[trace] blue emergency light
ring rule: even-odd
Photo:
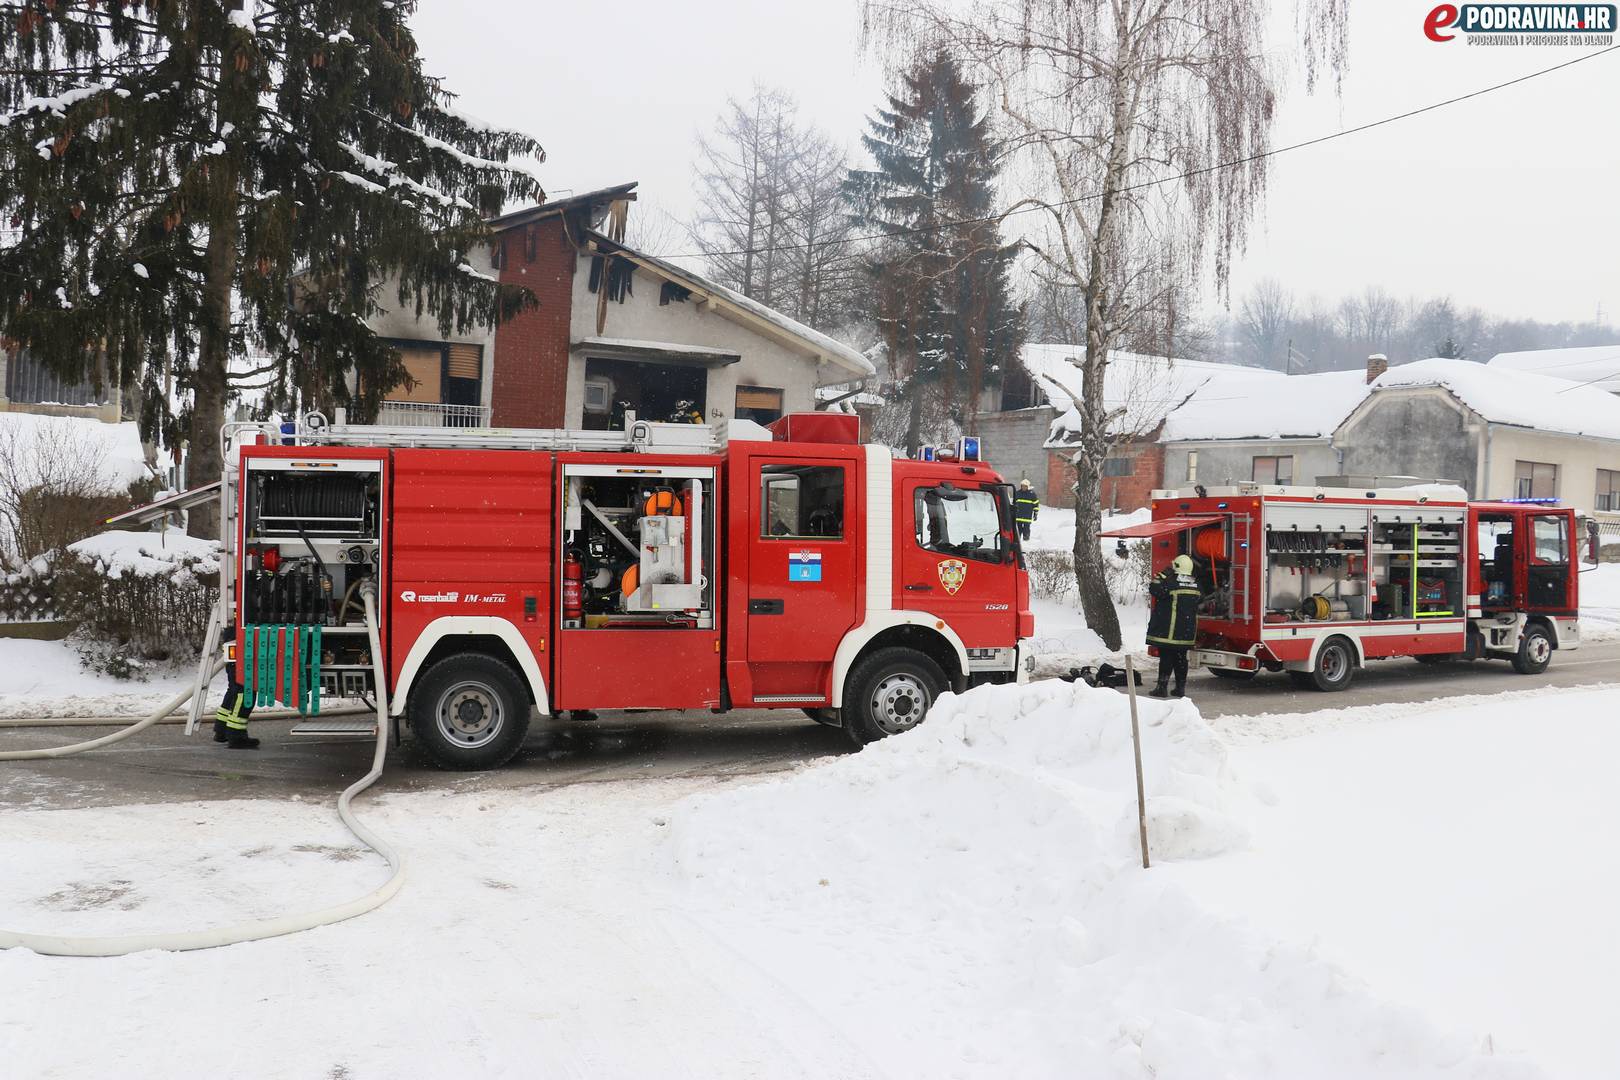
[[[1513,504],[1540,505],[1556,505],[1561,501],[1555,497],[1516,497],[1500,500],[1503,502]]]
[[[934,447],[930,446],[925,446],[920,448],[920,455],[919,460],[926,462],[932,462],[936,460],[936,452]]]
[[[981,460],[981,442],[978,436],[963,436],[958,440],[957,451],[957,457],[960,462],[976,462]]]

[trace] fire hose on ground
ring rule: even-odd
[[[43,954],[69,956],[117,956],[149,950],[187,951],[273,938],[346,920],[378,908],[394,896],[404,883],[406,870],[403,857],[353,815],[351,800],[370,787],[382,774],[388,741],[388,705],[377,624],[374,589],[364,588],[362,594],[376,689],[377,741],[370,771],[342,792],[337,801],[337,811],[344,824],[359,841],[382,857],[392,870],[389,878],[378,888],[353,900],[318,910],[251,921],[228,926],[196,930],[102,936],[69,936],[18,932],[0,929],[0,949],[25,948]],[[134,724],[105,736],[65,746],[0,752],[0,761],[49,759],[76,755],[124,740],[153,725],[191,698],[193,691],[187,691]],[[224,666],[220,661],[209,674],[209,680]]]

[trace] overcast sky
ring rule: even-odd
[[[1255,276],[1274,275],[1300,293],[1334,297],[1378,283],[1395,295],[1445,295],[1503,316],[1586,320],[1602,305],[1607,322],[1620,327],[1620,122],[1619,51],[1465,103],[1274,159],[1265,214],[1234,275],[1234,300]],[[801,102],[801,113],[855,149],[864,118],[879,99],[884,80],[875,63],[858,54],[858,10],[853,1],[768,5],[742,0],[709,0],[696,4],[624,0],[612,5],[537,4],[530,0],[423,0],[415,25],[428,69],[444,78],[469,113],[535,134],[548,151],[542,179],[553,196],[634,179],[643,200],[682,217],[691,209],[693,144],[731,95],[745,95],[756,80],[788,89]],[[1471,47],[1462,39],[1432,44],[1421,30],[1432,0],[1390,0],[1352,6],[1350,67],[1339,99],[1328,90],[1310,98],[1294,78],[1273,137],[1278,146],[1374,120],[1559,63],[1592,50],[1554,47]],[[1279,29],[1290,28],[1292,4],[1279,0]],[[1278,50],[1293,50],[1287,32],[1277,34]]]

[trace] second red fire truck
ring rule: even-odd
[[[1450,659],[1506,659],[1522,674],[1540,673],[1556,651],[1579,646],[1574,510],[1541,502],[1469,502],[1461,489],[1443,485],[1378,488],[1275,486],[1254,483],[1154,492],[1151,521],[1104,534],[1122,540],[1147,540],[1155,574],[1181,553],[1192,556],[1204,593],[1191,662],[1219,676],[1245,679],[1262,670],[1287,671],[1296,681],[1325,691],[1344,689],[1367,661],[1405,656],[1428,662]]]
[[[913,727],[944,689],[1024,678],[1033,616],[1006,483],[970,451],[952,460],[910,461],[858,440],[856,417],[819,413],[790,415],[770,426],[768,438],[717,440],[707,427],[630,421],[625,431],[481,431],[330,426],[313,417],[287,432],[248,425],[227,433],[229,469],[223,499],[232,575],[225,610],[235,629],[226,646],[252,701],[280,701],[317,713],[321,697],[374,692],[361,589],[375,589],[389,709],[437,762],[452,768],[489,768],[510,759],[524,738],[530,714],[604,710],[769,708],[801,710],[863,742]]]

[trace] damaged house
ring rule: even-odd
[[[379,414],[379,423],[602,429],[619,427],[627,410],[644,419],[710,422],[739,416],[765,424],[785,413],[815,409],[818,388],[849,383],[872,374],[872,366],[860,352],[691,271],[628,246],[622,237],[635,183],[547,202],[496,218],[493,243],[470,259],[481,272],[531,289],[539,304],[501,325],[461,339],[441,340],[436,323],[404,310],[388,309],[370,322],[375,331],[399,347],[412,380],[391,390]]]

